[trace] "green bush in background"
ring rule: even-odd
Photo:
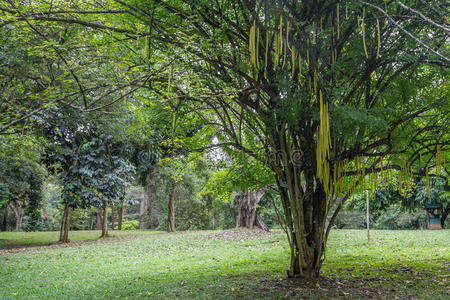
[[[122,230],[135,230],[139,228],[139,220],[124,220],[122,224]]]

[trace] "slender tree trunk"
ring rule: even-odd
[[[106,202],[104,202],[102,226],[102,232],[101,237],[107,237],[108,235],[108,207]]]
[[[101,230],[102,228],[102,223],[101,212],[100,207],[98,210],[97,208],[96,219],[96,230]]]
[[[63,241],[64,231],[64,224],[66,219],[66,215],[67,211],[66,208],[64,208],[63,215],[61,219],[60,233],[59,240],[61,242]]]
[[[65,205],[63,218],[61,226],[60,237],[60,242],[67,243],[69,242],[68,237],[70,225],[70,211],[71,211],[69,203],[66,203]],[[81,144],[75,149],[75,145],[74,144],[72,150],[79,154],[83,143],[79,143]],[[75,167],[77,166],[78,160],[76,160],[76,159],[72,161],[72,166]],[[71,192],[70,195],[72,196]]]
[[[170,232],[174,232],[175,230],[175,214],[174,195],[174,191],[172,190],[169,195],[168,212],[168,227],[167,231]]]
[[[4,206],[4,213],[2,222],[1,231],[6,231],[7,229],[7,224],[8,210],[8,206],[6,203]]]
[[[238,209],[238,213],[236,219],[236,227],[244,227],[250,229],[257,227],[265,231],[269,231],[269,229],[265,223],[261,219],[257,212],[257,206],[265,192],[260,192],[248,190],[245,190],[235,197],[235,201]]]
[[[214,229],[217,229],[220,225],[220,214],[218,213],[216,213],[214,217]]]
[[[145,200],[146,195],[145,190],[144,188],[142,192],[141,199],[139,209],[139,228],[140,230],[144,230],[145,226],[145,206],[146,198]]]
[[[155,187],[154,184],[154,177],[153,173],[154,172],[150,173],[148,179],[148,183],[146,191],[147,195],[147,228],[151,228],[152,226],[152,208],[154,192]]]
[[[441,226],[444,230],[445,226],[445,223],[446,219],[450,213],[450,203],[448,203],[446,207],[443,211],[441,218]]]
[[[111,229],[114,230],[115,224],[114,208],[114,206],[111,206]]]
[[[65,204],[64,212],[61,224],[60,238],[60,242],[67,243],[69,242],[68,237],[70,225],[70,207],[68,203]]]
[[[90,217],[90,223],[89,230],[93,230],[94,226],[95,219],[91,214]]]
[[[123,203],[118,209],[118,230],[122,230],[122,225],[123,217],[125,209],[125,207]]]

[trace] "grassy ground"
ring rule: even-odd
[[[326,261],[323,266],[323,277],[317,280],[286,280],[285,273],[290,259],[285,236],[280,232],[269,235],[246,231],[211,231],[148,235],[122,242],[93,244],[68,248],[24,250],[20,253],[0,255],[0,299],[176,299],[265,299],[350,299],[382,298],[391,299],[449,299],[450,250],[450,231],[372,231],[372,242],[367,244],[364,231],[352,230],[335,230],[330,235]]]
[[[59,231],[54,231],[50,232],[0,232],[0,251],[3,249],[23,247],[58,244],[59,236]],[[71,231],[69,234],[70,241],[75,242],[85,241],[97,239],[101,235],[101,231]],[[113,237],[126,237],[159,233],[155,231],[111,231],[110,229],[109,234]]]

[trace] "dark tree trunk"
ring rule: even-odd
[[[68,236],[69,232],[70,224],[70,213],[71,209],[69,203],[66,203],[65,205],[63,218],[61,226],[60,237],[60,242],[67,243],[69,242]],[[80,144],[76,150],[76,153],[79,154],[83,143],[80,143]],[[72,161],[72,166],[75,167],[77,166],[78,160],[76,160],[76,159]]]
[[[245,190],[235,197],[235,201],[237,205],[238,211],[236,221],[236,227],[244,227],[250,229],[257,227],[265,231],[269,231],[269,229],[259,216],[257,210],[257,206],[265,192],[260,192],[248,190]]]
[[[284,212],[284,220],[291,252],[291,263],[288,272],[288,277],[303,277],[307,278],[318,277],[323,261],[326,242],[331,226],[327,222],[328,209],[332,206],[333,197],[327,197],[321,181],[317,176],[316,153],[316,143],[301,143],[301,148],[295,139],[301,139],[295,132],[289,133],[296,138],[289,139],[285,128],[272,127],[268,129],[272,153],[268,153],[268,159],[271,166],[276,175],[277,184]],[[333,221],[339,211],[340,206],[333,215]],[[314,132],[309,132],[309,136],[314,136]],[[331,169],[329,174],[333,174]]]
[[[100,237],[107,237],[108,235],[108,207],[106,202],[105,201],[103,211],[102,228],[102,232]]]
[[[115,219],[114,210],[114,206],[111,206],[111,229],[114,230],[115,226]]]
[[[67,243],[69,242],[68,238],[70,223],[70,207],[68,203],[65,204],[64,212],[61,224],[60,238],[60,242]]]
[[[146,191],[147,197],[147,228],[152,228],[152,208],[154,193],[155,186],[154,183],[154,177],[153,173],[150,173],[148,180],[148,183]]]
[[[102,210],[98,209],[96,215],[96,230],[101,230],[102,228],[102,224],[101,211]]]
[[[446,207],[443,211],[441,218],[441,227],[444,228],[445,228],[445,222],[447,217],[450,213],[450,203],[448,203]]]
[[[122,230],[122,227],[123,217],[125,209],[125,205],[123,203],[118,209],[118,230]]]
[[[146,193],[144,188],[142,192],[141,199],[139,209],[139,228],[140,230],[144,230],[145,226],[145,211]]]
[[[168,227],[167,231],[170,232],[174,232],[175,230],[175,214],[174,195],[174,191],[171,191],[169,195],[168,210]]]
[[[1,231],[7,231],[7,224],[8,210],[8,206],[6,203],[4,206],[4,213],[2,222],[1,227]]]
[[[214,229],[217,229],[220,225],[220,214],[218,213],[216,213],[214,217]]]
[[[66,218],[66,214],[67,212],[65,208],[64,207],[63,215],[61,219],[60,233],[59,240],[61,242],[63,241],[64,229],[64,225]]]

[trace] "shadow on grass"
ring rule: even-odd
[[[146,274],[131,274],[124,278],[101,282],[93,285],[86,285],[86,289],[82,290],[79,295],[85,299],[96,299],[100,298],[107,299],[117,298],[124,299],[381,299],[417,299],[411,293],[405,294],[399,292],[399,290],[388,287],[372,286],[369,281],[363,278],[359,280],[339,279],[327,277],[322,277],[315,279],[292,279],[276,276],[272,273],[266,273],[260,270],[253,272],[237,272],[227,275],[218,272],[213,267],[208,270],[204,270],[197,272],[150,272]],[[68,298],[73,294],[69,293]]]

